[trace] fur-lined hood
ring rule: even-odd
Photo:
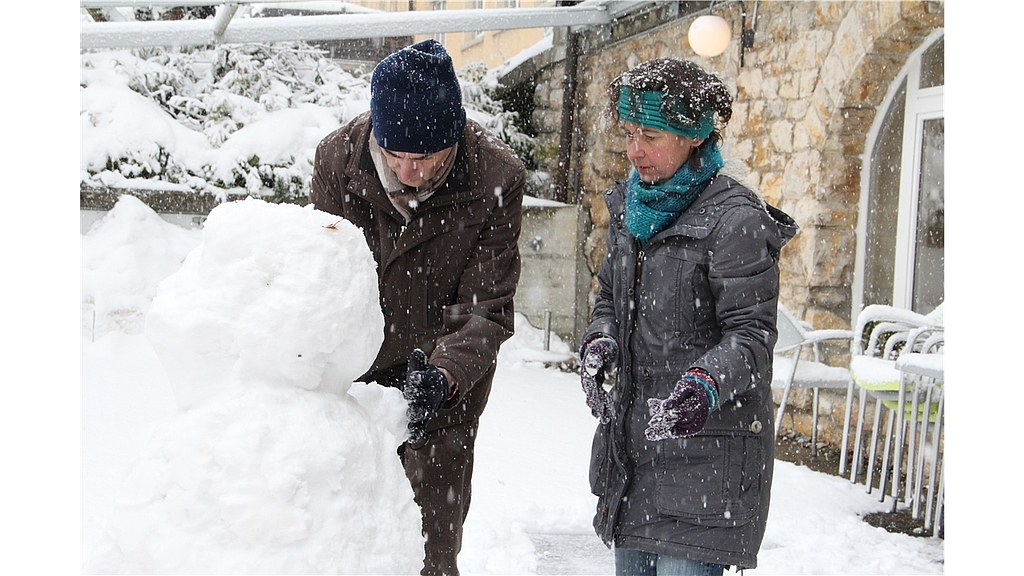
[[[747,177],[747,165],[741,160],[734,157],[723,157],[723,165],[717,174],[727,176],[754,193],[761,203],[763,207],[767,207],[767,203],[759,189],[752,184]]]

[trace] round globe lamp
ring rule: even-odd
[[[693,51],[699,55],[709,57],[717,56],[724,52],[728,45],[731,38],[731,27],[727,21],[721,17],[713,15],[703,15],[694,20],[688,31],[688,40]]]

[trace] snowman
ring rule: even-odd
[[[87,573],[417,573],[422,563],[423,543],[420,514],[396,452],[406,433],[406,405],[399,391],[352,381],[369,368],[383,340],[383,317],[379,304],[375,263],[360,231],[346,221],[311,208],[250,199],[219,205],[206,219],[200,245],[190,253],[179,270],[161,283],[146,318],[145,332],[167,372],[179,412],[155,425],[145,453],[124,482],[103,536],[87,561]]]

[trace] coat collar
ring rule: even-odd
[[[795,229],[795,224],[789,216],[773,208],[769,210],[760,195],[750,190],[731,177],[719,173],[711,179],[692,205],[685,210],[674,222],[665,229],[654,235],[647,245],[651,245],[670,236],[684,236],[698,239],[707,238],[721,217],[723,208],[744,204],[768,211],[780,226],[780,232],[787,242],[795,232],[790,230],[791,226]],[[610,212],[624,228],[624,203],[627,182],[621,181],[607,191],[606,200]]]

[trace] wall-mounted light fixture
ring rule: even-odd
[[[708,14],[700,16],[692,22],[688,32],[688,40],[691,48],[699,55],[709,57],[714,57],[723,53],[731,40],[732,27],[724,18],[711,14],[716,2],[712,2],[709,7]],[[754,37],[754,29],[756,25],[758,4],[760,0],[755,0],[750,29],[746,25],[746,11],[744,2],[740,2],[741,10],[740,66],[744,65],[745,50],[753,47]]]
[[[701,56],[714,57],[723,53],[731,39],[731,25],[723,18],[716,15],[707,14],[698,17],[692,22],[688,32],[689,43],[694,52]]]

